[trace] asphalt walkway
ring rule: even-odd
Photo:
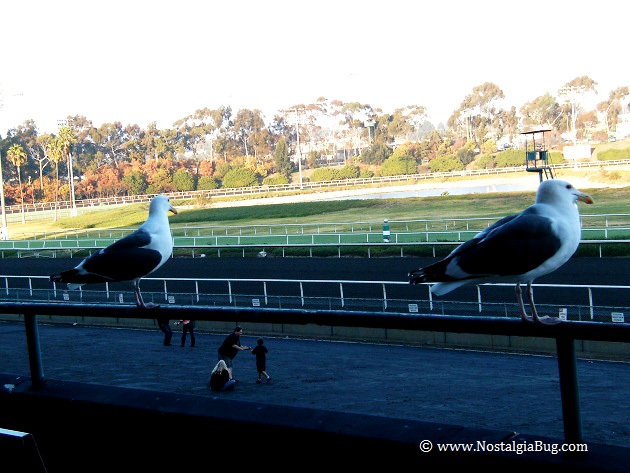
[[[174,326],[173,346],[163,346],[163,334],[157,330],[95,327],[61,324],[46,324],[39,321],[39,329],[44,378],[213,397],[227,397],[240,400],[416,420],[476,428],[512,431],[528,435],[564,439],[557,359],[552,356],[510,354],[379,344],[281,338],[265,338],[268,352],[267,367],[273,381],[258,385],[254,355],[241,351],[235,359],[234,373],[239,382],[234,392],[212,393],[206,385],[216,360],[216,350],[226,334],[197,333],[196,347],[180,347],[181,328]],[[584,441],[630,448],[630,363],[615,361],[577,360]],[[20,323],[0,322],[0,373],[30,377],[24,327]],[[242,344],[255,346],[257,334],[249,333],[245,324]]]

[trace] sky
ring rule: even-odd
[[[522,3],[499,0],[436,0],[432,2],[353,0],[321,0],[310,2],[288,0],[203,2],[198,0],[158,1],[135,0],[96,2],[69,0],[13,0],[0,6],[0,89],[3,99],[0,111],[0,136],[27,119],[34,119],[40,133],[56,132],[58,120],[77,115],[84,116],[96,126],[117,121],[144,127],[155,121],[159,129],[172,128],[174,122],[201,109],[231,106],[234,114],[240,109],[261,110],[268,123],[278,111],[297,104],[312,104],[319,98],[367,104],[386,113],[410,105],[424,106],[433,124],[445,123],[475,87],[491,81],[504,92],[503,108],[518,107],[546,93],[554,95],[566,83],[585,74],[597,83],[595,102],[605,100],[612,89],[630,85],[630,71],[626,51],[630,2],[625,0],[569,1],[532,0]]]

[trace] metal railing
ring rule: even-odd
[[[338,310],[371,312],[479,316],[502,318],[519,318],[513,284],[493,283],[478,285],[473,295],[466,291],[458,298],[434,298],[430,290],[430,284],[411,285],[404,281],[308,280],[278,279],[167,278],[144,278],[142,283],[145,300],[169,305],[211,307],[258,307],[278,309]],[[565,320],[626,323],[630,316],[630,286],[607,285],[532,284],[540,313],[553,314]],[[135,300],[129,283],[87,285],[77,290],[68,291],[65,286],[50,282],[47,276],[26,276],[0,275],[0,301],[25,302],[97,304],[122,306]],[[558,299],[571,303],[557,304]]]
[[[412,255],[419,249],[424,248],[435,257],[440,249],[457,246],[463,241],[423,241],[420,235],[391,234],[389,242],[384,242],[381,234],[350,235],[347,239],[345,234],[327,235],[318,235],[263,237],[174,237],[174,250],[189,250],[192,257],[200,256],[205,257],[210,252],[216,252],[217,257],[222,257],[222,251],[229,250],[232,257],[235,249],[244,257],[253,255],[266,256],[266,250],[275,249],[279,251],[278,255],[284,257],[289,250],[299,250],[301,254],[311,256],[319,250],[335,252],[338,258],[342,256],[342,251],[360,249],[369,258],[376,249],[391,253],[394,248],[401,257]],[[89,252],[104,248],[117,239],[68,239],[66,240],[16,240],[0,241],[0,258],[11,257],[49,256],[55,258],[58,252],[72,256],[76,252]],[[583,247],[595,246],[599,257],[605,257],[605,248],[620,249],[627,252],[624,248],[630,244],[630,240],[582,240],[579,244]],[[614,250],[614,256],[618,256],[620,251]],[[404,238],[412,238],[406,242]],[[462,237],[465,233],[458,232]]]
[[[194,225],[172,226],[171,230],[174,237],[231,236],[297,235],[346,234],[378,233],[382,231],[383,222],[356,221],[352,222],[324,222],[309,223],[258,224],[242,225]],[[498,217],[473,217],[438,219],[387,220],[393,234],[431,234],[461,241],[461,236],[453,238],[453,235],[473,235],[497,221]],[[582,232],[590,239],[624,238],[630,234],[630,214],[581,214]],[[64,240],[87,239],[113,239],[123,237],[136,230],[136,228],[91,228],[44,232],[11,232],[13,240]]]

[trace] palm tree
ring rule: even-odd
[[[7,153],[7,157],[17,169],[19,187],[20,191],[21,201],[21,209],[22,223],[25,224],[24,201],[23,191],[21,181],[21,166],[27,163],[27,155],[23,148],[18,144],[13,144],[9,149]]]
[[[66,157],[68,162],[67,164],[68,168],[68,179],[70,191],[70,195],[72,210],[72,216],[76,216],[76,208],[74,190],[74,185],[72,163],[72,156],[71,151],[73,144],[77,142],[77,138],[72,128],[68,127],[63,127],[59,129],[59,134],[57,138],[59,147],[60,147],[62,157]]]
[[[63,150],[58,138],[54,138],[46,144],[47,148],[47,154],[49,158],[55,165],[56,178],[55,179],[56,184],[55,189],[55,202],[54,215],[53,220],[57,221],[58,196],[59,192],[59,162],[64,158]]]

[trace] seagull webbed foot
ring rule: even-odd
[[[534,319],[526,314],[522,312],[521,317],[524,322],[528,322],[533,323],[534,321]]]
[[[140,301],[142,302],[138,302],[137,305],[138,309],[149,309],[147,310],[159,308],[160,306],[159,304],[155,304],[151,302],[147,303],[144,303],[144,301]]]
[[[535,321],[535,322],[546,325],[555,325],[561,323],[562,321],[560,318],[548,316],[541,316],[543,317],[536,316]]]

